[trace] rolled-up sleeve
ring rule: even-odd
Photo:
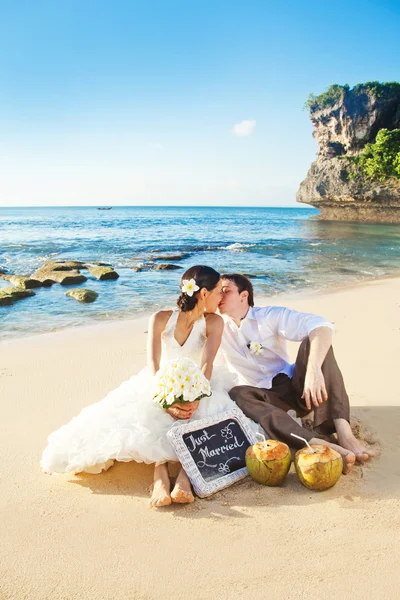
[[[334,331],[334,326],[331,322],[320,316],[313,314],[300,312],[283,307],[271,307],[268,316],[268,320],[274,327],[275,333],[284,338],[291,341],[301,341],[308,336],[315,329],[321,327],[327,327]]]

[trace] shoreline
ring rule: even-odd
[[[92,331],[96,329],[100,332],[102,328],[119,327],[123,327],[127,325],[138,324],[147,326],[148,321],[153,311],[144,311],[129,318],[125,317],[113,319],[94,319],[93,322],[87,322],[76,325],[69,325],[61,326],[51,331],[45,331],[31,334],[8,336],[0,340],[0,346],[14,342],[31,341],[41,339],[45,340],[51,337],[76,332]],[[288,302],[298,302],[327,295],[330,296],[339,293],[359,289],[365,286],[378,284],[381,282],[400,279],[400,275],[389,274],[368,279],[361,282],[337,285],[322,289],[309,289],[300,291],[284,292],[271,296],[265,295],[261,295],[257,297],[258,302],[256,304],[260,306],[273,305],[287,305]],[[171,304],[156,309],[171,308],[175,305]]]

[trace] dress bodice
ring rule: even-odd
[[[167,361],[180,358],[190,358],[198,365],[200,365],[202,352],[206,341],[206,321],[203,315],[194,324],[192,330],[182,347],[175,338],[175,331],[177,320],[179,313],[178,309],[173,311],[162,334],[162,345],[161,366],[163,366]]]

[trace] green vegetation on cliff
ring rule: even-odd
[[[344,86],[337,84],[331,84],[326,91],[317,96],[311,93],[309,95],[305,103],[304,108],[308,109],[312,112],[326,108],[334,105],[343,99],[344,93],[350,89],[349,85],[345,84]]]
[[[390,178],[400,178],[400,129],[396,129],[389,131],[386,129],[381,129],[377,134],[375,143],[366,144],[362,152],[357,155],[346,157],[350,164],[349,178],[354,179],[361,177],[365,177],[371,180],[384,181]]]
[[[346,93],[350,92],[354,95],[360,95],[366,93],[379,100],[386,100],[400,95],[400,83],[394,82],[382,83],[378,81],[356,84],[351,90],[348,84],[343,85],[335,84],[330,85],[327,90],[319,95],[310,94],[304,106],[307,109],[313,112],[334,106],[338,102],[342,101]]]

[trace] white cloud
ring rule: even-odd
[[[238,123],[233,126],[232,133],[237,136],[242,137],[251,135],[254,131],[256,125],[256,121],[254,120],[245,120],[239,123]]]

